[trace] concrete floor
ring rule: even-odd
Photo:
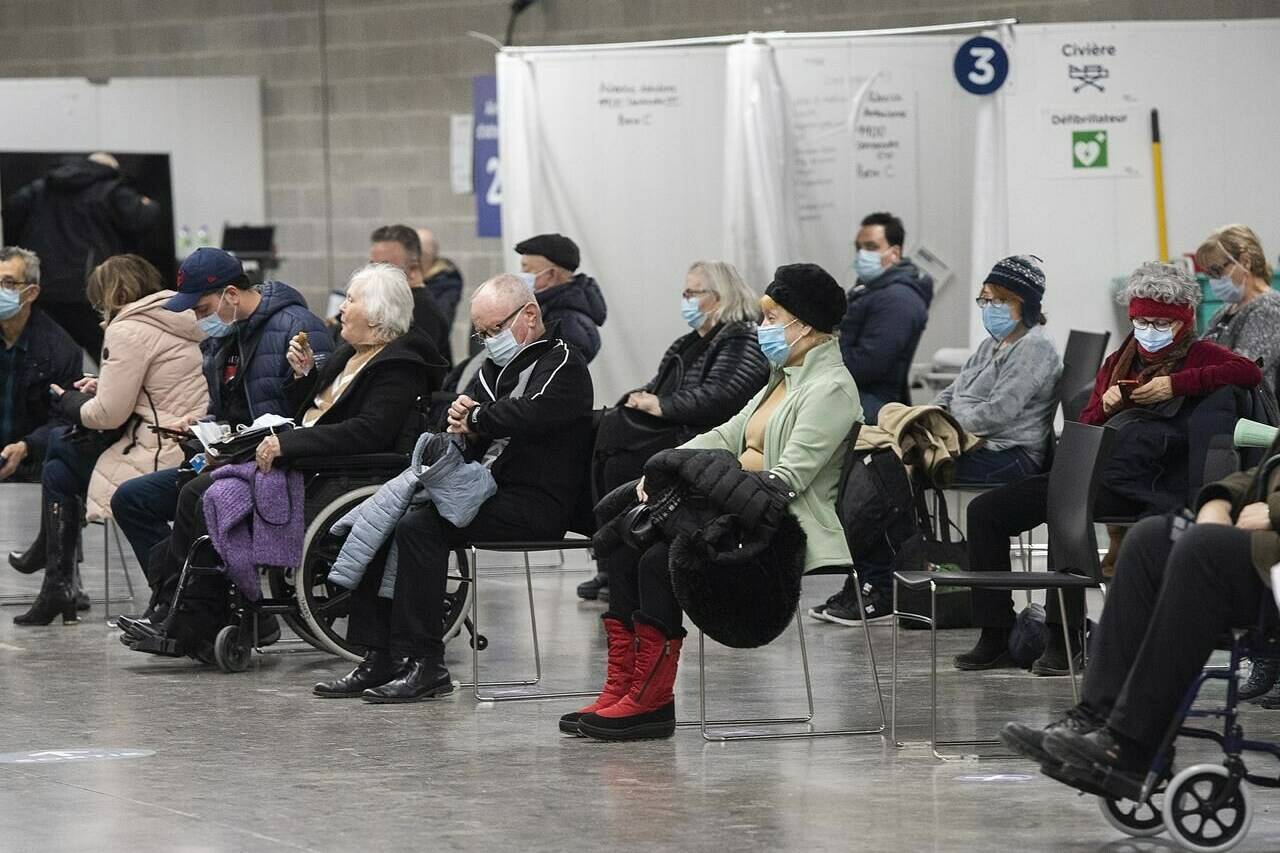
[[[707,745],[693,728],[668,741],[610,745],[562,737],[555,721],[576,700],[479,704],[465,691],[438,702],[400,707],[312,699],[311,683],[345,671],[347,665],[315,652],[265,656],[246,674],[228,675],[190,663],[139,655],[119,645],[98,604],[80,626],[19,629],[11,624],[12,606],[0,609],[0,754],[99,747],[132,748],[154,754],[121,760],[0,765],[0,851],[149,851],[546,850],[955,850],[1131,851],[1176,849],[1165,840],[1130,841],[1105,824],[1093,799],[1074,795],[1021,760],[939,763],[922,746],[894,749],[881,736]],[[941,642],[943,736],[991,733],[1007,719],[1041,721],[1070,702],[1069,682],[1012,672],[961,676],[944,663],[972,643],[972,631],[952,631]],[[577,601],[572,588],[587,575],[582,556],[571,556],[568,574],[542,568],[535,577],[549,686],[562,690],[599,683],[602,649],[597,606]],[[765,649],[747,652],[708,648],[712,714],[791,714],[804,705],[795,631]],[[877,716],[860,631],[810,621],[808,635],[821,725],[858,725]],[[519,674],[531,657],[521,578],[493,557],[483,577],[487,673]],[[917,741],[927,737],[928,635],[906,633],[900,736]],[[36,514],[31,487],[0,487],[0,549],[6,551],[33,533]],[[1255,789],[1256,818],[1242,851],[1280,850],[1280,798]],[[697,716],[696,644],[692,641],[677,691],[681,717]],[[85,576],[91,594],[102,592],[101,529],[90,528]],[[1280,737],[1280,714],[1252,710],[1243,723],[1252,735]],[[35,593],[40,577],[22,577],[5,566],[0,571],[0,594]],[[890,628],[873,628],[888,702]],[[466,642],[455,640],[448,651],[455,678],[470,677]],[[806,601],[826,598],[838,581],[820,577],[807,586]]]

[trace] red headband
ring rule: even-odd
[[[1181,321],[1186,325],[1193,325],[1195,317],[1194,310],[1189,304],[1175,304],[1167,303],[1148,298],[1137,297],[1130,300],[1128,310],[1128,318],[1147,317],[1168,319],[1174,321]]]

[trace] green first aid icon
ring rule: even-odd
[[[1072,165],[1073,169],[1106,168],[1108,164],[1108,135],[1106,131],[1100,130],[1072,131]]]

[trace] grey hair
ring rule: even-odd
[[[360,268],[353,273],[348,282],[348,293],[359,285],[363,299],[368,320],[374,327],[378,336],[386,342],[404,335],[408,330],[413,320],[413,298],[405,273],[399,268],[387,263],[371,263]]]
[[[502,273],[487,280],[478,287],[472,297],[472,303],[483,293],[492,291],[513,309],[519,304],[536,303],[536,294],[533,287],[526,279],[511,273]]]
[[[41,273],[39,258],[36,253],[30,250],[16,246],[2,246],[0,250],[0,261],[7,261],[16,257],[22,260],[24,264],[24,274],[26,281],[39,286]]]
[[[1123,305],[1137,298],[1151,299],[1162,303],[1198,307],[1201,300],[1201,289],[1196,280],[1180,266],[1156,262],[1146,262],[1129,275],[1124,288],[1116,297],[1116,301]]]
[[[758,322],[760,318],[759,297],[747,285],[736,268],[732,264],[721,261],[698,261],[690,266],[688,273],[699,276],[707,289],[716,294],[718,299],[715,311],[717,322],[727,323],[736,322]]]

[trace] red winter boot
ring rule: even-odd
[[[636,636],[632,627],[615,614],[607,613],[601,617],[607,634],[608,658],[606,679],[601,693],[592,704],[575,712],[563,715],[559,722],[560,731],[575,736],[579,736],[578,723],[582,716],[611,706],[627,695],[631,685],[635,662]]]
[[[682,629],[674,632],[656,621],[637,612],[634,618],[636,637],[635,665],[628,693],[616,703],[580,717],[578,728],[580,734],[600,740],[619,741],[671,737],[675,730],[674,698],[673,690],[684,633]]]

